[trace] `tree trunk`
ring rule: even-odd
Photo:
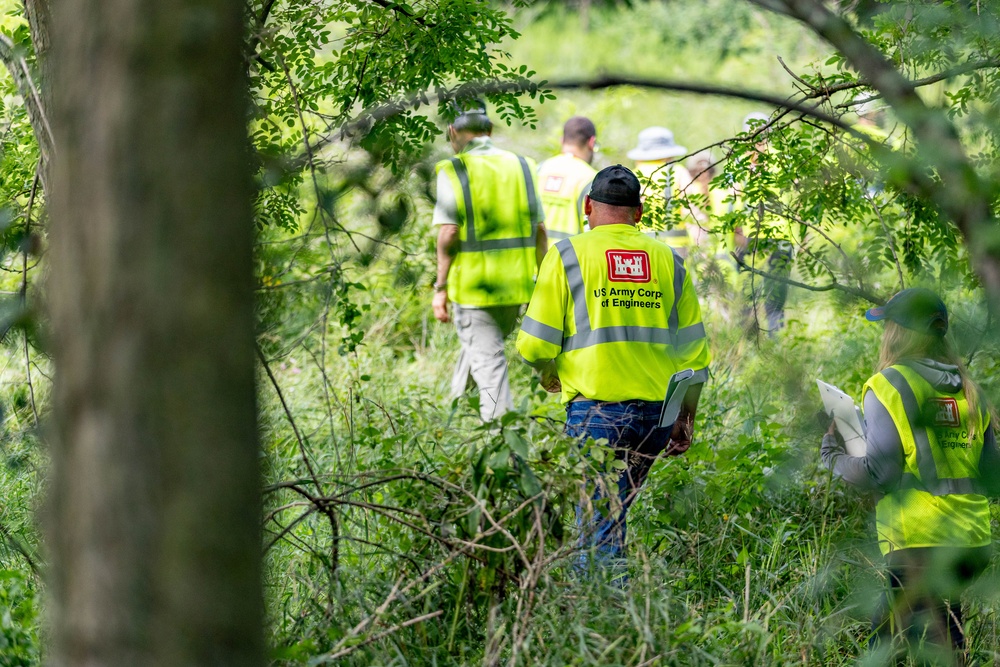
[[[50,302],[56,375],[53,388],[52,472],[47,511],[52,666],[232,665],[251,667],[262,664],[262,606],[260,571],[258,449],[256,440],[251,255],[252,233],[246,134],[246,80],[241,56],[243,4],[240,0],[52,0],[51,94],[57,149],[52,167]]]

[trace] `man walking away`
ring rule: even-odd
[[[541,185],[541,197],[545,214],[545,220],[550,246],[557,241],[586,231],[583,201],[588,192],[596,171],[591,165],[595,153],[596,137],[596,127],[587,117],[575,116],[564,124],[561,154],[545,161],[539,166],[539,181]]]
[[[559,391],[567,412],[566,433],[581,440],[605,438],[625,467],[613,491],[607,492],[599,479],[590,499],[577,508],[581,527],[582,566],[588,566],[591,554],[598,566],[611,568],[619,577],[626,544],[626,513],[659,454],[679,455],[688,449],[701,386],[707,379],[710,356],[699,304],[690,275],[676,251],[635,229],[643,213],[639,181],[632,172],[618,164],[598,172],[584,204],[592,230],[558,242],[542,263],[537,284],[517,339],[517,349],[526,361],[541,371],[543,386],[550,391]],[[660,429],[658,423],[667,385],[673,373],[689,368],[695,371],[694,384],[688,391],[679,417],[671,427]],[[601,500],[610,497],[610,507]]]
[[[492,124],[482,101],[475,101],[463,110],[448,128],[449,141],[457,156],[437,163],[437,200],[432,221],[437,228],[437,279],[434,286],[433,313],[441,323],[454,319],[461,347],[451,386],[453,399],[465,392],[470,375],[479,389],[480,418],[486,423],[513,409],[503,341],[516,325],[521,305],[530,301],[536,269],[547,249],[547,240],[535,178],[536,165],[529,159],[498,148],[491,141]]]

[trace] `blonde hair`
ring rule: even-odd
[[[971,443],[982,428],[982,413],[979,408],[979,389],[971,379],[949,336],[937,336],[908,329],[890,320],[886,320],[877,369],[878,373],[904,360],[926,358],[956,366],[962,382],[964,396],[968,404],[969,439]]]

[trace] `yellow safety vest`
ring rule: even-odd
[[[628,224],[601,225],[584,234],[560,241],[542,262],[537,283],[516,341],[518,352],[531,364],[554,359],[562,386],[562,401],[566,403],[578,395],[601,401],[647,400],[662,401],[671,375],[688,367],[696,371],[696,380],[706,381],[710,355],[698,300],[689,274],[677,253]]]
[[[980,430],[971,442],[968,436],[968,405],[962,392],[952,394],[938,392],[911,367],[902,364],[893,366],[870,378],[862,391],[871,391],[886,408],[900,435],[904,456],[903,476],[898,489],[881,498],[876,507],[876,524],[882,554],[905,548],[942,546],[975,547],[990,545],[990,514],[988,502],[980,486],[978,465],[983,447],[983,432],[989,425],[989,413],[983,410]]]
[[[597,172],[591,165],[568,152],[544,161],[539,168],[539,182],[541,190],[541,198],[545,214],[545,223],[550,248],[559,240],[584,232],[585,222],[583,207],[584,198],[589,192],[591,183]]]
[[[535,237],[537,224],[532,221],[540,218],[534,177],[535,165],[530,159],[505,151],[486,155],[464,154],[439,162],[435,169],[447,175],[455,192],[458,216],[460,245],[448,276],[448,295],[452,301],[463,306],[486,307],[527,303],[531,296],[536,267]]]

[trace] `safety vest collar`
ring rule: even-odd
[[[626,223],[613,223],[611,224],[604,224],[592,227],[590,233],[597,233],[601,234],[608,233],[629,233],[642,234],[635,225]]]
[[[464,146],[460,152],[462,154],[476,155],[477,154],[488,154],[498,150],[489,135],[482,135],[474,137]]]

